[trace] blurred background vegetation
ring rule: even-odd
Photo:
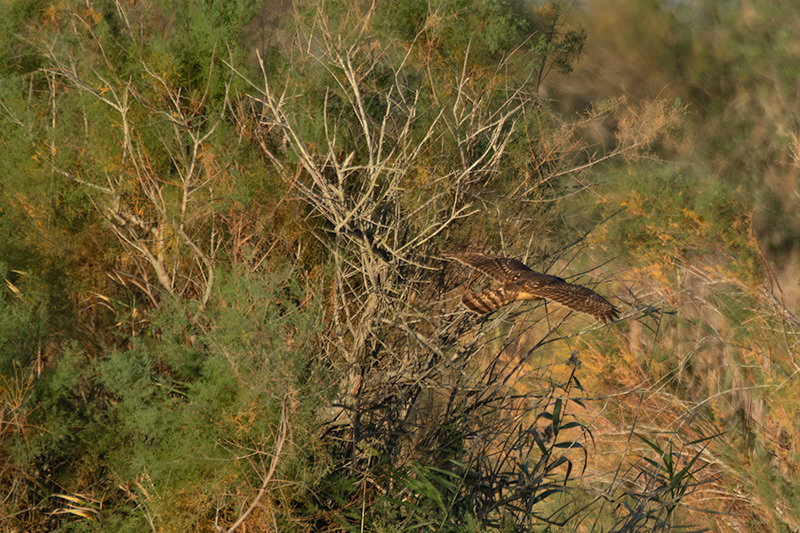
[[[800,255],[798,71],[800,8],[774,1],[587,0],[582,2],[509,0],[283,1],[10,1],[0,4],[0,468],[0,528],[4,531],[537,531],[800,530],[800,397],[796,391]],[[443,259],[446,252],[462,248],[519,257],[534,268],[594,287],[621,309],[624,318],[608,327],[542,303],[515,304],[482,320],[458,306],[469,273]]]

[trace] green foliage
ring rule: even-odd
[[[540,7],[532,7],[516,0],[460,0],[456,2],[414,2],[390,2],[380,6],[375,16],[377,28],[390,36],[409,42],[424,40],[426,51],[444,59],[452,56],[457,61],[432,61],[427,65],[446,82],[466,64],[491,71],[498,64],[510,64],[522,80],[533,71],[538,72],[538,78],[530,79],[532,83],[539,84],[546,71],[553,67],[562,72],[569,72],[572,64],[580,57],[586,36],[582,30],[565,28],[564,15],[566,8],[560,1],[548,2]],[[487,81],[491,80],[491,74],[487,74]]]
[[[5,438],[4,451],[20,463],[43,465],[35,490],[40,499],[56,493],[78,493],[95,484],[107,485],[99,515],[100,524],[133,527],[142,520],[137,501],[156,522],[183,530],[198,528],[217,513],[235,515],[240,487],[263,476],[261,455],[249,460],[253,451],[266,454],[273,448],[284,396],[292,399],[290,418],[295,426],[292,449],[285,453],[281,471],[307,471],[307,437],[325,380],[308,358],[319,330],[320,306],[311,300],[301,307],[296,304],[298,286],[287,271],[267,286],[232,272],[221,284],[221,293],[250,295],[244,300],[221,301],[210,317],[218,326],[207,334],[188,322],[184,309],[168,305],[157,313],[145,338],[128,338],[128,345],[93,359],[75,345],[63,351],[53,365],[31,384],[18,410],[27,412],[28,437]],[[4,332],[20,331],[29,317],[19,314],[19,304],[3,307]],[[14,353],[4,349],[3,368],[13,368]],[[261,312],[243,313],[240,304]],[[188,334],[194,330],[197,338],[190,344]]]
[[[662,509],[668,519],[675,509],[678,502],[690,491],[695,489],[697,485],[697,474],[708,465],[696,463],[703,453],[705,446],[696,451],[690,458],[684,458],[681,453],[676,451],[674,442],[670,440],[665,451],[656,443],[640,435],[636,435],[657,453],[658,461],[646,457],[642,458],[646,464],[636,466],[642,474],[651,478],[655,486],[656,494],[652,499],[666,504]],[[704,437],[704,438],[688,443],[687,447],[705,443],[714,437]]]
[[[691,172],[664,165],[643,164],[610,172],[606,189],[610,194],[601,213],[606,216],[621,205],[626,209],[612,221],[613,229],[619,236],[615,240],[619,245],[616,251],[633,262],[656,260],[660,263],[684,264],[710,254],[725,254],[736,259],[729,263],[730,275],[747,282],[752,282],[754,273],[758,272],[760,259],[755,251],[749,234],[750,214],[739,193],[729,185],[712,175],[698,176]]]
[[[0,308],[2,312],[0,316],[0,351],[3,355],[2,364],[2,374],[6,376],[13,375],[16,364],[26,368],[31,365],[34,359],[36,350],[46,337],[49,314],[47,310],[46,299],[41,295],[27,296],[20,298],[18,294],[22,285],[21,278],[31,277],[23,272],[12,272],[7,262],[0,262],[0,273],[6,285],[1,287]]]
[[[523,414],[513,415],[473,404],[468,397],[459,400],[460,408],[449,414],[445,427],[449,428],[447,449],[440,449],[438,456],[391,465],[387,456],[374,467],[370,475],[386,479],[386,491],[371,505],[366,524],[375,530],[411,531],[421,528],[445,531],[533,531],[545,524],[567,524],[581,512],[571,491],[575,479],[583,473],[587,464],[587,454],[582,442],[591,438],[591,430],[568,410],[574,402],[567,398],[556,397],[539,405],[541,413],[534,419]],[[361,508],[355,507],[346,514],[351,529],[356,529],[363,519]],[[562,388],[569,393],[570,386],[582,390],[574,371]],[[462,428],[479,420],[484,422],[467,434]],[[356,489],[354,497],[363,498]]]

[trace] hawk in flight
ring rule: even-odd
[[[462,302],[467,308],[479,314],[488,314],[514,301],[544,299],[556,302],[573,310],[588,314],[603,322],[610,322],[618,318],[619,312],[611,303],[595,292],[583,286],[571,284],[558,277],[535,272],[519,261],[511,258],[489,256],[481,253],[473,252],[449,253],[447,257],[477,270],[501,283],[501,286],[476,293],[463,292]]]

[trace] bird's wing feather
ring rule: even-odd
[[[572,284],[562,281],[555,281],[550,283],[533,286],[528,290],[520,287],[519,293],[529,293],[533,296],[549,299],[576,311],[588,314],[604,322],[609,322],[618,318],[618,309],[604,298],[592,290],[582,286]]]
[[[448,255],[448,257],[473,268],[498,281],[505,283],[511,281],[521,274],[533,272],[528,267],[519,261],[509,258],[489,256],[478,252],[456,252]]]
[[[489,289],[476,293],[464,293],[462,296],[462,303],[469,309],[479,314],[489,314],[517,299],[517,292],[503,287]]]

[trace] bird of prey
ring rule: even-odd
[[[589,315],[603,322],[610,322],[619,318],[619,313],[615,306],[595,292],[585,287],[569,283],[558,277],[535,272],[519,261],[511,258],[491,256],[476,252],[451,252],[447,257],[477,270],[499,282],[501,286],[474,293],[463,292],[462,302],[467,308],[479,314],[488,314],[514,301],[544,299],[553,301],[569,308]]]

